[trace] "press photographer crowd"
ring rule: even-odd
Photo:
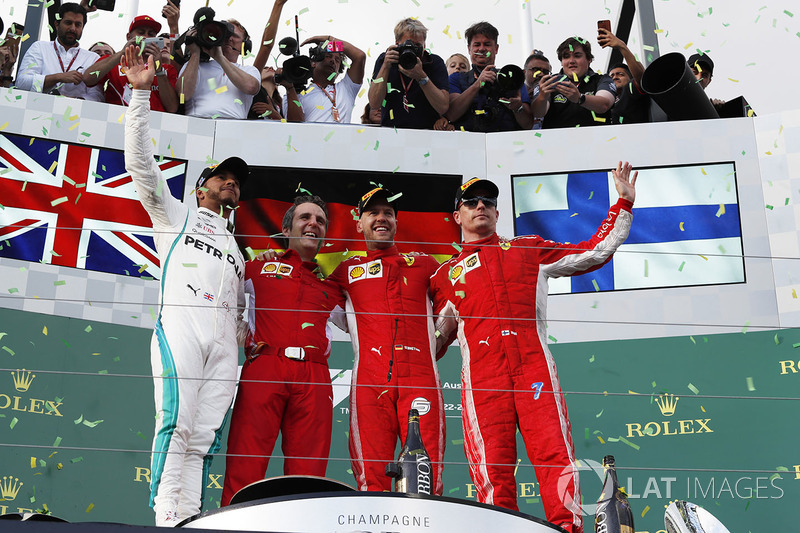
[[[365,83],[367,54],[357,46],[335,35],[315,35],[300,42],[298,22],[295,16],[296,37],[280,39],[277,51],[289,58],[271,57],[285,0],[276,0],[256,48],[246,27],[235,19],[219,20],[213,8],[199,8],[188,29],[180,33],[180,0],[168,0],[159,17],[140,15],[134,18],[124,39],[114,43],[97,42],[85,48],[79,43],[90,11],[114,9],[114,0],[84,0],[52,7],[52,41],[33,41],[14,72],[25,30],[21,24],[11,24],[0,48],[1,86],[128,106],[132,91],[121,62],[125,48],[134,43],[144,58],[155,57],[156,74],[151,96],[151,109],[211,119],[281,120],[294,122],[353,123],[380,125],[385,127],[486,132],[640,123],[655,120],[754,115],[742,97],[728,103],[703,96],[714,75],[714,62],[708,54],[693,54],[676,65],[674,59],[645,68],[623,41],[612,32],[610,20],[598,21],[597,44],[623,58],[604,74],[591,69],[593,58],[591,40],[576,36],[567,38],[555,48],[555,58],[562,66],[556,72],[544,51],[535,49],[520,64],[497,65],[498,29],[489,22],[478,22],[465,29],[466,54],[454,53],[445,60],[425,47],[428,30],[420,19],[409,18],[399,21],[394,28],[395,44],[378,56],[366,81],[369,101],[359,118],[354,102]],[[655,94],[660,110],[648,93]]]

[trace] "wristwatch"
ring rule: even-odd
[[[421,87],[422,86],[426,85],[430,80],[428,76],[421,78],[418,82]]]
[[[586,100],[586,96],[585,94],[581,94],[579,99],[578,104],[582,106],[585,102]]]

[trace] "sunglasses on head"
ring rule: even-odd
[[[462,204],[468,208],[473,209],[477,207],[479,202],[482,201],[485,206],[490,208],[497,206],[497,198],[480,196],[476,196],[471,198],[466,198],[462,200]]]

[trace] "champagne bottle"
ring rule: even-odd
[[[615,458],[611,455],[606,455],[603,460],[603,464],[605,471],[605,478],[602,491],[598,502],[595,517],[595,533],[635,533],[632,512],[625,492],[619,486],[615,466]]]
[[[409,419],[406,439],[397,462],[387,464],[385,469],[386,475],[395,478],[395,492],[430,494],[433,475],[431,461],[422,441],[419,425],[419,412],[412,408],[409,412]]]

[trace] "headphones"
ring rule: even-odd
[[[252,41],[246,29],[242,26],[240,26],[244,33],[243,45],[244,49],[244,55],[249,54],[252,50]],[[233,34],[235,31],[236,26],[226,20],[225,23]]]

